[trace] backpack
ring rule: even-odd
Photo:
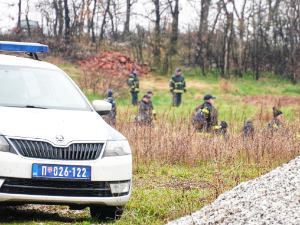
[[[127,81],[126,81],[128,86],[131,86],[130,81],[129,79],[131,78],[128,78]]]
[[[132,85],[131,81],[133,81],[131,80],[135,78],[131,76],[133,75],[131,73],[126,81],[127,85],[130,86]]]
[[[196,130],[200,129],[202,127],[205,120],[204,112],[202,111],[201,107],[197,107],[199,108],[196,108],[193,114],[192,119],[192,124]]]

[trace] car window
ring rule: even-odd
[[[91,111],[91,109],[85,98],[81,94],[75,86],[63,72],[58,70],[12,66],[0,66],[0,106],[8,106],[25,107],[31,106],[52,109],[81,110]]]
[[[28,21],[29,23],[30,28],[33,28],[38,27],[38,22],[36,21]],[[27,28],[28,26],[27,25],[27,21],[21,21],[20,25],[22,29],[23,28]]]

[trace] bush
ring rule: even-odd
[[[83,68],[83,73],[80,75],[78,75],[78,81],[79,85],[82,90],[87,90],[87,92],[92,91],[93,94],[98,93],[102,95],[104,95],[109,89],[116,90],[119,92],[126,89],[126,83],[127,77],[126,77],[122,75],[117,75],[113,76],[107,73],[102,72],[102,71],[97,68],[91,68],[87,69]]]

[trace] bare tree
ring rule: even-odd
[[[70,20],[69,15],[68,0],[64,0],[65,16],[65,43],[68,44],[70,43]]]
[[[29,11],[29,0],[27,0],[27,4],[25,12],[26,21],[27,25],[27,30],[29,38],[31,35],[31,30],[28,17]]]
[[[104,37],[104,28],[107,22],[106,19],[107,13],[109,12],[110,6],[110,0],[107,0],[106,7],[104,13],[101,27],[100,36],[100,41],[101,43]]]
[[[96,43],[95,28],[94,23],[94,19],[96,11],[97,4],[97,0],[94,0],[94,5],[92,15],[91,22],[92,38],[92,42],[95,43]]]
[[[53,7],[55,10],[55,17],[53,27],[54,36],[56,37],[58,36],[57,32],[57,28],[59,16],[59,10],[57,2],[57,0],[53,0]]]
[[[62,1],[64,0],[58,0],[58,13],[57,11],[58,15],[57,13],[58,19],[58,35],[60,38],[63,34],[64,22],[63,7]]]
[[[126,0],[126,17],[124,25],[123,37],[124,37],[129,34],[130,29],[130,25],[131,11],[132,5],[138,1],[136,0]]]
[[[20,33],[21,31],[21,13],[22,15],[21,6],[22,0],[19,0],[18,7],[18,18],[17,29],[17,33]]]
[[[169,55],[172,56],[176,54],[177,54],[177,48],[178,34],[179,16],[179,0],[173,0],[173,2],[170,0],[168,0],[172,16],[172,28],[170,40],[170,44]],[[173,8],[172,4],[174,1],[175,5]]]
[[[155,10],[155,29],[154,46],[153,51],[154,61],[154,65],[157,67],[159,67],[161,58],[161,53],[160,49],[161,37],[160,20],[161,20],[160,9],[160,0],[152,0],[153,4],[154,2]]]
[[[201,11],[199,28],[197,45],[195,57],[195,64],[200,66],[202,70],[203,75],[205,76],[205,64],[204,62],[205,58],[203,54],[203,49],[204,47],[207,48],[208,39],[208,35],[207,31],[208,27],[208,17],[211,0],[201,0]]]
[[[248,0],[243,0],[243,2],[240,13],[239,14],[236,5],[235,0],[232,0],[233,5],[234,7],[235,15],[237,16],[238,20],[238,29],[239,33],[238,44],[237,53],[238,51],[238,69],[237,67],[239,77],[243,77],[243,59],[244,47],[245,49],[243,42],[244,44],[243,38],[244,40],[245,28],[245,9],[247,1]]]
[[[232,12],[228,12],[227,7],[227,2],[225,2],[222,0],[219,1],[220,6],[224,12],[225,16],[224,32],[223,51],[223,61],[221,69],[222,72],[221,75],[224,78],[228,78],[229,62],[230,44],[232,36],[233,26],[233,14]]]

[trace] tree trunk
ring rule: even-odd
[[[21,31],[21,13],[22,15],[21,8],[21,4],[22,0],[19,0],[18,7],[18,11],[19,9],[18,13],[18,17],[17,30],[18,35]]]
[[[91,23],[92,37],[92,42],[95,43],[96,43],[95,31],[94,28],[95,30],[94,25],[94,18],[97,4],[97,0],[94,0],[94,5],[92,14]]]
[[[57,28],[59,15],[59,11],[58,7],[57,2],[56,0],[53,0],[53,6],[55,10],[55,20],[53,25],[53,29],[54,35],[56,38],[58,34],[57,33]]]
[[[64,0],[65,14],[65,43],[68,44],[70,43],[70,22],[69,13],[68,4],[68,0]]]
[[[226,23],[224,31],[224,35],[223,54],[223,64],[221,76],[226,79],[230,77],[228,77],[229,63],[229,59],[230,47],[229,47],[232,35],[233,30],[232,32],[233,25],[232,27],[233,21],[233,13],[228,13],[227,9],[225,4],[224,3],[223,8],[226,14]]]
[[[100,41],[101,43],[104,37],[104,27],[106,23],[106,16],[109,10],[110,4],[110,0],[108,0],[107,3],[106,9],[104,14],[103,17],[101,28],[100,35]]]
[[[160,23],[160,0],[153,0],[153,2],[155,6],[155,31],[154,46],[153,50],[154,60],[154,64],[156,67],[160,67],[161,54],[160,47],[161,40]]]
[[[90,10],[90,6],[92,1],[90,0],[88,0],[87,3],[87,13],[86,11],[87,17],[87,22],[88,20],[87,26],[87,30],[88,28],[87,32],[89,38],[90,37],[91,25],[91,19]]]
[[[130,24],[130,17],[131,7],[132,5],[131,0],[126,0],[126,19],[124,24],[124,28],[123,37],[125,37],[129,34]]]
[[[86,15],[85,9],[86,3],[85,5],[86,1],[85,0],[81,0],[82,5],[80,14],[79,27],[79,37],[82,37],[84,28],[85,15]],[[75,11],[75,6],[74,9]]]
[[[201,12],[199,28],[198,39],[196,50],[195,59],[195,64],[200,66],[202,70],[203,76],[205,76],[205,66],[203,52],[203,48],[206,47],[207,49],[208,36],[207,32],[208,24],[208,19],[209,9],[211,2],[211,0],[201,0]]]
[[[26,15],[26,20],[28,32],[28,36],[31,37],[31,30],[28,17],[29,11],[29,0],[27,0]]]
[[[174,0],[175,4],[175,6],[173,10],[172,2],[169,0],[169,6],[171,10],[172,18],[172,22],[171,26],[172,30],[171,29],[170,45],[169,50],[166,55],[164,60],[163,69],[163,73],[167,74],[170,67],[172,67],[173,66],[169,64],[172,63],[172,56],[176,55],[177,54],[177,50],[178,32],[179,12],[179,0]]]
[[[276,0],[275,3],[274,7],[272,7],[272,1],[274,0],[268,0],[269,7],[268,18],[266,29],[266,31],[270,31],[269,30],[271,26],[271,23],[273,20],[274,13],[276,12],[278,8],[280,3],[283,0]]]
[[[62,0],[58,0],[59,12],[59,26],[58,35],[61,37],[63,33],[64,20],[63,11]]]
[[[111,36],[112,38],[113,39],[117,38],[115,36],[117,35],[115,35],[114,20],[113,16],[110,10],[109,9],[108,13],[110,17],[112,29],[111,27],[112,35]]]
[[[170,44],[169,55],[172,56],[177,54],[177,49],[178,33],[179,15],[179,0],[174,0],[175,2],[175,6],[173,11],[172,6],[172,5],[169,1],[170,5],[172,14],[172,29],[171,33]]]
[[[241,79],[243,76],[243,58],[244,50],[243,41],[245,30],[245,18],[244,13],[247,0],[243,0],[245,1],[243,2],[240,14],[238,13],[234,0],[233,3],[235,12],[238,18],[238,29],[239,33],[238,46],[237,53],[238,51],[238,69],[237,67],[238,73],[238,75]]]

